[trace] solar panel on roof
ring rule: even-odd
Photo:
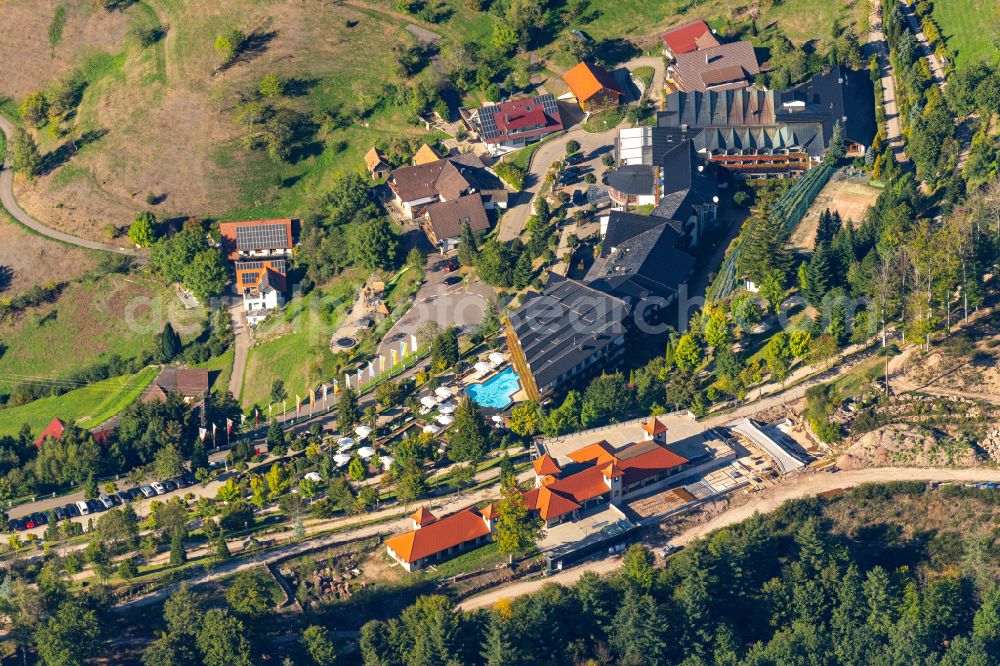
[[[537,97],[536,100],[542,104],[545,112],[550,115],[554,115],[558,112],[558,108],[556,100],[554,96],[550,94]]]
[[[479,113],[479,121],[481,132],[485,138],[492,138],[498,135],[498,132],[493,113],[493,108],[485,108],[483,113]]]
[[[250,227],[236,227],[237,251],[250,251],[286,247],[288,242],[286,226],[282,224],[270,224]]]

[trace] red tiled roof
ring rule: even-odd
[[[667,427],[658,419],[654,417],[651,421],[643,423],[642,426],[643,430],[652,435],[657,435],[667,432]]]
[[[422,527],[388,539],[385,543],[397,556],[408,563],[412,563],[448,549],[490,534],[483,517],[476,511],[470,508],[432,522]]]
[[[719,44],[712,34],[709,26],[702,20],[697,20],[661,34],[661,38],[674,55],[685,53],[699,49],[715,46]]]
[[[581,504],[588,500],[596,498],[611,491],[605,480],[601,467],[594,466],[557,480],[544,488],[566,495],[576,502]]]
[[[531,137],[561,130],[563,126],[555,100],[551,95],[513,100],[490,106],[484,106],[475,111],[478,120],[480,138],[486,143],[500,143],[507,140],[512,130],[521,130],[516,133],[516,137]],[[550,110],[555,110],[553,114],[546,113],[545,106],[547,102],[550,106]]]
[[[492,503],[479,510],[484,519],[492,520],[497,517],[497,507],[495,503]]]
[[[618,466],[624,473],[623,484],[629,485],[648,477],[687,463],[688,460],[674,453],[661,445],[649,442],[632,445],[619,452]]]
[[[417,524],[423,526],[436,520],[436,517],[425,507],[420,507],[411,517]]]
[[[614,450],[608,442],[603,440],[593,444],[591,444],[570,453],[569,456],[573,461],[580,463],[593,462],[598,465],[602,465],[615,460]]]
[[[558,464],[547,452],[533,462],[533,466],[536,474],[541,475],[557,474],[561,472],[561,468]]]
[[[48,437],[55,439],[60,439],[65,429],[65,425],[59,418],[54,418],[40,434],[36,439],[35,442],[36,447],[39,447],[44,440]]]
[[[581,62],[563,74],[563,78],[578,101],[582,103],[594,96],[603,89],[622,94],[610,73],[599,66]]]
[[[529,510],[537,510],[542,520],[550,520],[566,514],[580,508],[580,504],[560,493],[554,492],[548,486],[531,490],[524,494],[525,503]]]
[[[625,475],[621,469],[616,463],[612,463],[601,470],[605,477],[610,478],[617,478]]]

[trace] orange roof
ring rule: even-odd
[[[621,469],[616,463],[611,463],[611,465],[603,468],[602,471],[605,477],[612,478],[617,478],[623,476],[625,474]]]
[[[524,494],[525,502],[529,510],[537,510],[543,520],[549,520],[566,514],[580,508],[580,504],[560,493],[554,492],[548,487],[543,487],[534,489]]]
[[[601,67],[583,62],[581,62],[563,74],[563,79],[579,102],[584,102],[602,90],[607,89],[622,95],[611,75]]]
[[[413,157],[413,164],[417,166],[439,160],[442,157],[431,147],[425,143],[417,150]]]
[[[436,517],[425,507],[420,507],[411,517],[418,525],[423,526],[436,520]]]
[[[65,424],[58,418],[54,418],[40,434],[36,439],[35,442],[36,447],[39,447],[48,436],[54,439],[60,439],[65,429]]]
[[[574,461],[580,463],[593,462],[597,465],[602,466],[608,463],[616,460],[614,450],[608,442],[603,440],[596,443],[588,445],[569,454],[569,457]]]
[[[667,432],[667,427],[658,419],[654,417],[651,421],[643,423],[642,426],[643,430],[654,436]]]
[[[236,284],[238,291],[242,293],[244,289],[258,286],[261,282],[262,275],[269,270],[280,275],[285,275],[286,267],[286,261],[283,259],[266,259],[262,261],[238,261],[235,266]]]
[[[486,519],[491,520],[495,519],[497,516],[497,508],[495,503],[488,505],[480,510],[480,514]]]
[[[491,533],[481,515],[473,509],[467,509],[430,523],[424,527],[388,539],[385,543],[401,560],[412,563],[445,550],[490,534]]]
[[[685,464],[689,461],[655,442],[642,442],[619,451],[618,467],[625,473],[624,483],[628,485],[666,470]]]
[[[536,474],[541,475],[557,474],[562,471],[558,464],[549,454],[545,453],[539,458],[532,462]]]
[[[587,468],[581,471],[558,480],[548,485],[546,489],[564,494],[578,503],[582,503],[588,500],[596,498],[610,491],[600,467],[596,466]]]
[[[376,147],[372,147],[366,154],[364,157],[365,164],[370,172],[375,170],[380,164],[383,165],[388,166],[384,158],[381,153]]]

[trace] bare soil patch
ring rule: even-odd
[[[0,265],[4,270],[3,281],[7,284],[2,290],[2,297],[10,298],[33,286],[52,281],[70,280],[80,276],[96,264],[98,255],[91,251],[62,244],[32,233],[3,216],[0,220]]]
[[[43,87],[51,80],[77,66],[85,54],[94,50],[118,50],[126,35],[129,18],[123,12],[108,12],[99,7],[98,2],[66,2],[62,0],[4,0],[0,23],[0,63],[4,63],[3,74],[0,78],[0,95],[20,100],[28,93]],[[66,8],[66,21],[61,38],[55,48],[50,47],[47,35],[55,10],[61,5]]]
[[[813,249],[819,217],[826,209],[838,212],[845,223],[850,219],[856,227],[863,219],[867,208],[874,203],[880,191],[867,184],[867,178],[849,177],[837,172],[818,194],[814,201],[792,233],[790,244],[794,250],[809,251]]]

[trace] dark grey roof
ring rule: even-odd
[[[510,315],[510,322],[526,361],[538,388],[543,391],[599,352],[619,343],[625,332],[624,322],[628,311],[628,305],[621,300],[576,281],[550,273],[548,281],[542,292],[528,297],[524,304]]]
[[[644,232],[664,224],[664,219],[647,215],[641,215],[612,209],[609,213],[609,219],[602,245],[602,256],[606,256],[612,247],[616,247],[628,240]]]
[[[695,212],[694,207],[711,202],[717,192],[716,167],[708,161],[701,158],[696,152],[693,142],[689,140],[678,145],[662,156],[663,190],[661,199],[653,212],[654,216],[683,221]]]
[[[799,118],[812,118],[822,122],[824,143],[828,146],[836,121],[842,122],[845,139],[867,146],[871,145],[877,130],[874,114],[874,95],[873,86],[867,72],[847,69],[836,66],[781,96],[782,106],[777,114],[780,121],[793,122]],[[802,110],[785,104],[796,101],[804,102]]]
[[[632,230],[644,229],[610,247],[606,241],[601,255],[593,264],[586,277],[590,286],[635,303],[656,296],[666,298],[677,291],[680,284],[686,281],[695,262],[694,257],[677,247],[681,237],[670,223],[662,218],[651,217],[644,223],[634,220],[627,221]]]
[[[654,193],[655,183],[655,175],[652,167],[645,165],[626,165],[609,172],[607,185],[611,188],[626,195],[642,195]]]

